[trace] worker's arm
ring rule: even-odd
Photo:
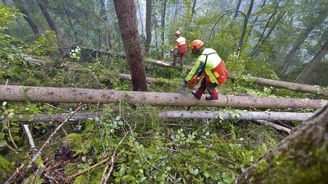
[[[199,75],[200,77],[201,73],[200,73],[203,68],[205,63],[201,60],[204,58],[200,57],[199,57],[196,61],[193,67],[185,79],[186,82],[187,80],[187,82],[192,79],[195,75]]]
[[[179,46],[179,44],[176,40],[174,48],[178,48]]]

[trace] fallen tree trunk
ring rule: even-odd
[[[119,74],[119,79],[122,80],[132,80],[131,75],[129,74]],[[146,77],[146,82],[149,83],[154,83],[156,80],[153,78]]]
[[[157,65],[165,67],[172,68],[181,69],[181,66],[177,66],[171,65],[171,64],[161,60],[149,59],[145,59],[146,62]],[[192,66],[186,65],[184,65],[183,68],[190,69],[188,70],[192,69]]]
[[[33,116],[20,116],[14,117],[10,120],[13,121],[22,121],[31,123],[34,122],[61,122],[65,120],[68,117],[69,113],[63,113],[61,114],[50,114],[52,115],[44,114],[40,114]],[[96,119],[97,113],[95,112],[83,112],[81,113],[76,113],[71,117],[68,120],[68,121],[73,122],[81,121],[91,119],[89,120],[93,120]],[[261,120],[257,120],[256,122],[270,126],[277,129],[285,132],[290,133],[291,129],[268,121]]]
[[[291,90],[296,91],[300,91],[312,93],[317,94],[328,96],[328,88],[324,88],[319,86],[296,83],[283,81],[268,79],[256,77],[248,76],[249,77],[245,77],[242,79],[253,81],[257,84],[275,87],[288,89]]]
[[[33,122],[62,122],[67,119],[67,117],[71,114],[69,113],[63,113],[59,114],[40,114],[33,116],[20,116],[14,117],[10,120],[12,121],[16,121]],[[73,122],[91,119],[92,120],[96,118],[96,113],[94,112],[83,112],[79,113],[76,113],[67,120],[68,121]]]
[[[245,108],[311,108],[316,109],[328,103],[326,100],[300,99],[263,97],[245,96],[239,96],[221,95],[219,100],[209,101],[202,99],[198,100],[190,94],[167,93],[151,92],[127,91],[105,90],[96,89],[76,88],[39,87],[4,85],[0,85],[0,101],[20,101],[43,102],[72,103],[98,103],[96,102],[109,103],[116,102],[121,100],[125,100],[131,104],[144,104],[170,106],[203,106]]]
[[[313,114],[314,113],[306,113],[284,112],[266,112],[244,111],[238,111],[234,112],[224,111],[219,111],[215,112],[211,111],[166,111],[168,112],[163,112],[159,113],[159,117],[162,118],[167,118],[190,119],[228,119],[251,120],[265,120],[274,121],[278,120],[291,121],[304,121],[310,118]]]

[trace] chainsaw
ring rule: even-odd
[[[186,88],[193,89],[194,89],[197,84],[198,84],[201,79],[202,79],[203,75],[200,76],[196,75],[193,78],[187,82],[184,82],[184,84],[177,92],[177,93],[184,94],[186,89]]]

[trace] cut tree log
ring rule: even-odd
[[[22,116],[14,117],[10,120],[12,121],[22,121],[31,123],[38,122],[61,122],[65,120],[69,115],[69,113],[63,113],[61,114],[50,114],[52,115],[44,114],[39,114],[31,117],[29,116]],[[98,116],[96,112],[83,112],[79,113],[76,113],[66,121],[73,122],[74,122],[86,120],[95,120],[97,116]],[[267,121],[263,120],[256,120],[257,123],[264,124],[288,133],[288,135],[291,131],[291,129],[284,126],[279,125],[272,122]],[[237,116],[235,119],[239,119]],[[160,117],[162,118],[161,115],[160,113]],[[179,124],[174,124],[177,125]]]
[[[317,109],[327,104],[327,100],[302,99],[280,98],[245,96],[241,96],[221,95],[218,100],[208,101],[203,98],[199,101],[190,94],[167,93],[151,92],[126,91],[91,89],[81,88],[68,88],[46,87],[19,86],[7,85],[0,85],[0,101],[17,101],[46,102],[69,103],[77,103],[81,102],[86,103],[110,103],[125,100],[131,104],[143,104],[169,106],[203,106],[245,108],[310,108]]]
[[[228,119],[251,120],[265,120],[274,121],[278,120],[291,121],[304,121],[312,117],[313,113],[306,113],[284,112],[267,112],[245,111],[219,111],[215,112],[211,111],[166,111],[168,112],[163,112],[159,113],[159,117],[162,118],[166,118],[189,119]]]
[[[328,96],[328,88],[324,88],[319,86],[314,85],[310,85],[298,83],[282,81],[277,80],[267,79],[258,77],[246,76],[248,77],[243,77],[244,80],[253,81],[257,84],[268,86],[276,87],[279,88],[283,88],[288,89],[294,91],[301,91],[306,92],[323,95]]]

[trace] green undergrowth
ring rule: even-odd
[[[44,151],[40,160],[44,162],[46,167],[50,168],[55,165],[50,163],[60,163],[60,172],[51,177],[67,178],[107,158],[111,158],[115,151],[115,162],[110,179],[111,183],[231,183],[237,176],[266,152],[277,144],[286,134],[265,126],[255,124],[246,121],[228,120],[182,120],[159,119],[158,112],[173,110],[208,110],[213,111],[222,110],[217,108],[193,107],[189,109],[178,107],[156,107],[145,105],[131,105],[124,100],[111,104],[87,104],[80,112],[100,112],[99,118],[66,124],[51,141]],[[119,73],[128,73],[127,62],[120,59],[96,59],[89,62],[83,62],[73,58],[55,59],[45,56],[52,52],[47,39],[39,38],[40,50],[33,49],[27,54],[34,54],[47,60],[49,64],[41,65],[26,61],[22,56],[14,56],[15,60],[7,59],[1,60],[0,83],[4,84],[34,86],[75,87],[86,88],[128,90],[132,90],[131,81],[119,81]],[[0,182],[8,177],[20,163],[27,163],[30,159],[28,142],[22,128],[22,122],[16,121],[17,118],[30,117],[40,114],[52,114],[72,112],[78,105],[74,104],[46,103],[36,103],[24,102],[20,103],[4,102],[1,105],[0,117],[2,121],[0,135]],[[246,66],[249,61],[232,55],[226,61],[229,70],[236,78],[219,87],[220,94],[306,98],[311,96],[305,93],[295,93],[285,90],[258,86],[251,82],[240,79],[244,75],[253,75],[257,72],[264,71],[266,77],[275,78],[270,69],[264,66],[259,70],[253,72],[256,63]],[[164,68],[150,64],[145,64],[147,77],[155,78],[155,82],[147,85],[150,91],[165,92],[175,92],[182,87],[184,77],[190,71]],[[57,126],[58,122],[31,122],[30,128],[38,149]],[[107,162],[71,179],[68,183],[99,183],[105,168],[111,164]],[[35,177],[36,167],[24,172],[16,180],[20,182],[27,178],[31,178],[35,181],[42,182],[43,178]],[[31,48],[35,48],[36,43],[32,43]],[[192,92],[187,88],[186,93]],[[59,180],[64,183],[69,181]],[[48,38],[53,34],[49,33]]]

